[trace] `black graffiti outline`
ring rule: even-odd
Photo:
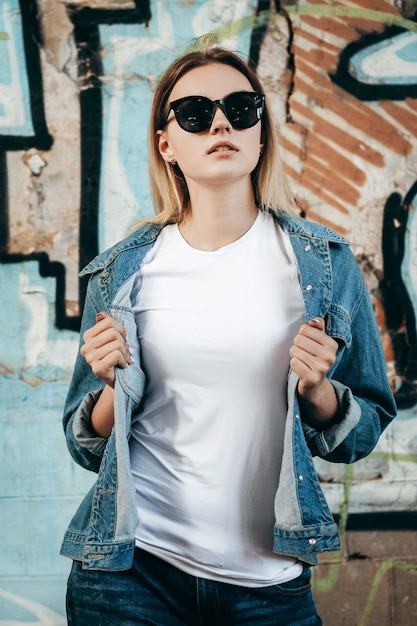
[[[98,229],[100,178],[102,154],[102,85],[100,77],[102,73],[99,28],[99,24],[125,23],[148,24],[151,19],[150,3],[137,0],[135,9],[125,9],[113,10],[82,8],[69,4],[67,6],[68,15],[74,25],[74,37],[78,52],[78,75],[82,86],[80,94],[81,144],[81,173],[79,239],[79,267],[80,271],[99,252]],[[82,312],[84,302],[88,278],[81,278],[79,284],[79,307]]]
[[[370,32],[360,38],[360,39],[349,44],[343,49],[340,55],[338,64],[335,72],[329,74],[330,79],[337,85],[361,101],[389,100],[394,101],[401,101],[407,98],[417,98],[417,84],[401,85],[378,84],[378,85],[362,83],[349,73],[349,64],[352,57],[357,53],[371,46],[408,31],[397,26],[387,26],[382,33]]]
[[[416,315],[412,301],[402,275],[402,266],[404,258],[406,233],[409,213],[417,194],[417,180],[403,198],[398,192],[393,192],[386,201],[384,208],[382,239],[383,277],[379,286],[383,301],[383,306],[387,331],[389,335],[393,349],[397,374],[401,377],[402,381],[400,388],[396,391],[395,396],[398,408],[402,409],[411,408],[417,404],[417,338]]]
[[[53,143],[53,139],[48,130],[46,121],[43,98],[43,84],[39,50],[42,41],[38,23],[37,5],[36,0],[19,0],[19,4],[22,21],[22,31],[29,90],[29,101],[31,113],[31,119],[34,130],[33,136],[0,135],[0,147],[1,151],[26,150],[33,147],[42,150],[49,150]]]
[[[29,92],[29,100],[32,126],[34,131],[32,135],[28,136],[0,135],[0,264],[17,264],[28,261],[35,261],[39,263],[39,274],[43,277],[52,277],[56,279],[55,308],[55,320],[57,328],[68,328],[75,330],[77,325],[73,318],[67,317],[65,311],[65,267],[62,263],[55,261],[50,261],[49,255],[45,252],[25,254],[8,252],[9,227],[8,182],[6,152],[17,150],[26,150],[33,148],[47,152],[52,147],[53,139],[48,130],[46,120],[43,97],[43,84],[39,51],[39,47],[42,43],[38,22],[37,4],[35,0],[19,0],[19,7],[21,15],[22,31]]]

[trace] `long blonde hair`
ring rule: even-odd
[[[210,45],[184,54],[175,60],[165,72],[156,89],[151,110],[149,130],[149,156],[150,186],[156,217],[140,220],[132,230],[145,221],[164,223],[180,223],[190,209],[190,199],[186,181],[179,167],[166,162],[159,153],[157,131],[163,129],[168,112],[170,95],[178,80],[192,69],[216,63],[228,65],[236,69],[248,79],[255,92],[263,92],[263,88],[253,68],[236,53],[216,45]],[[278,135],[273,123],[271,111],[266,101],[261,123],[262,132],[263,153],[252,175],[252,181],[255,199],[260,210],[272,210],[278,214],[284,211],[294,215],[299,214],[287,181],[280,152]]]

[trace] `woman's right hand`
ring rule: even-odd
[[[84,342],[80,350],[82,355],[91,367],[95,375],[108,385],[114,388],[115,374],[114,369],[116,366],[124,368],[132,362],[126,338],[125,328],[111,316],[105,312],[101,312],[96,315],[96,324],[85,332],[83,336]]]

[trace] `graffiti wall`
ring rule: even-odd
[[[2,299],[0,310],[0,442],[2,470],[0,493],[1,547],[0,572],[0,624],[65,624],[65,582],[71,564],[58,553],[66,525],[94,478],[76,466],[67,452],[61,425],[61,413],[78,345],[78,330],[85,288],[77,273],[97,253],[122,238],[134,219],[152,214],[148,182],[146,135],[152,92],[164,68],[199,36],[212,32],[225,45],[252,57],[265,87],[282,141],[287,171],[302,214],[347,236],[367,282],[384,346],[388,373],[400,409],[397,419],[368,458],[350,467],[317,462],[326,495],[341,529],[343,550],[321,562],[315,573],[315,594],[329,626],[410,625],[417,616],[417,324],[417,0],[288,1],[240,0],[232,3],[225,0],[0,0],[0,280]],[[357,602],[348,604],[344,589],[357,589]],[[340,601],[337,614],[326,600],[330,592]]]

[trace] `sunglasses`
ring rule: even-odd
[[[254,92],[235,92],[228,95],[223,99],[213,101],[206,97],[202,96],[188,96],[174,101],[170,103],[164,126],[167,124],[169,113],[173,110],[176,120],[181,128],[186,131],[192,133],[198,133],[206,131],[210,128],[215,115],[216,108],[218,105],[234,129],[247,129],[256,125],[261,118],[264,110],[265,95]]]

